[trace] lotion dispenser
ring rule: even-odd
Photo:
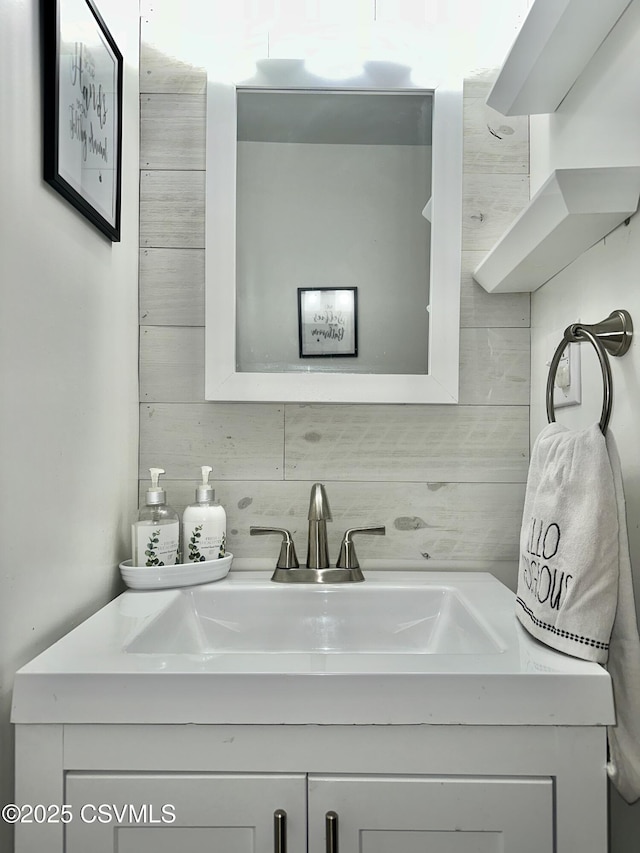
[[[212,484],[207,481],[212,470],[211,466],[202,466],[202,482],[197,486],[195,496],[196,502],[185,509],[183,516],[183,545],[185,562],[199,562],[219,559],[225,556],[226,538],[226,512],[215,500],[215,492]]]
[[[150,467],[151,485],[147,490],[145,506],[140,508],[137,521],[132,525],[132,565],[143,567],[176,565],[180,562],[179,539],[180,527],[178,514],[166,502],[166,492],[159,484],[159,475],[165,473],[164,469]]]

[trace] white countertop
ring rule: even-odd
[[[602,667],[552,651],[531,638],[515,619],[513,593],[488,573],[446,572],[365,571],[368,588],[419,582],[458,589],[498,645],[492,654],[420,654],[289,652],[172,652],[169,640],[165,650],[149,653],[126,651],[139,636],[186,596],[179,590],[124,593],[21,669],[15,677],[12,716],[14,724],[64,723],[407,724],[514,725],[606,725],[615,722],[610,678]],[[232,571],[227,578],[207,586],[220,591],[269,584],[270,573]],[[283,585],[272,585],[276,596]]]

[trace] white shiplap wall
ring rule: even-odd
[[[151,464],[165,467],[169,500],[178,511],[193,499],[194,482],[203,463],[213,465],[218,498],[227,510],[229,550],[248,557],[268,554],[266,540],[249,537],[250,524],[288,527],[295,536],[298,553],[305,554],[309,487],[317,479],[326,484],[334,518],[330,538],[331,554],[336,555],[341,533],[349,526],[378,523],[387,525],[386,538],[360,539],[360,557],[429,557],[450,562],[503,560],[501,575],[514,584],[517,544],[528,461],[529,422],[529,294],[488,295],[472,281],[471,271],[528,200],[528,126],[525,119],[504,119],[483,104],[493,75],[479,75],[465,82],[465,153],[463,265],[461,316],[461,385],[459,406],[301,405],[292,404],[216,403],[204,402],[204,288],[205,72],[189,64],[189,56],[165,56],[154,39],[163,4],[141,17],[140,432],[141,493]]]

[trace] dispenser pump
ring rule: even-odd
[[[148,506],[165,504],[166,500],[166,494],[164,489],[159,486],[159,475],[165,473],[165,469],[155,468],[150,468],[151,484],[146,493],[146,503]]]
[[[196,492],[196,501],[199,503],[203,503],[212,502],[215,498],[214,486],[207,481],[212,470],[212,466],[201,466],[202,476],[202,483],[197,485]]]

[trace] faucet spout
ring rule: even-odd
[[[309,511],[308,516],[309,526],[308,535],[307,568],[318,569],[330,568],[327,538],[326,520],[332,520],[331,513],[324,485],[320,483],[315,483],[311,490]]]
[[[312,486],[310,498],[310,503],[308,515],[308,519],[317,521],[324,520],[332,520],[332,517],[324,484],[316,483]]]

